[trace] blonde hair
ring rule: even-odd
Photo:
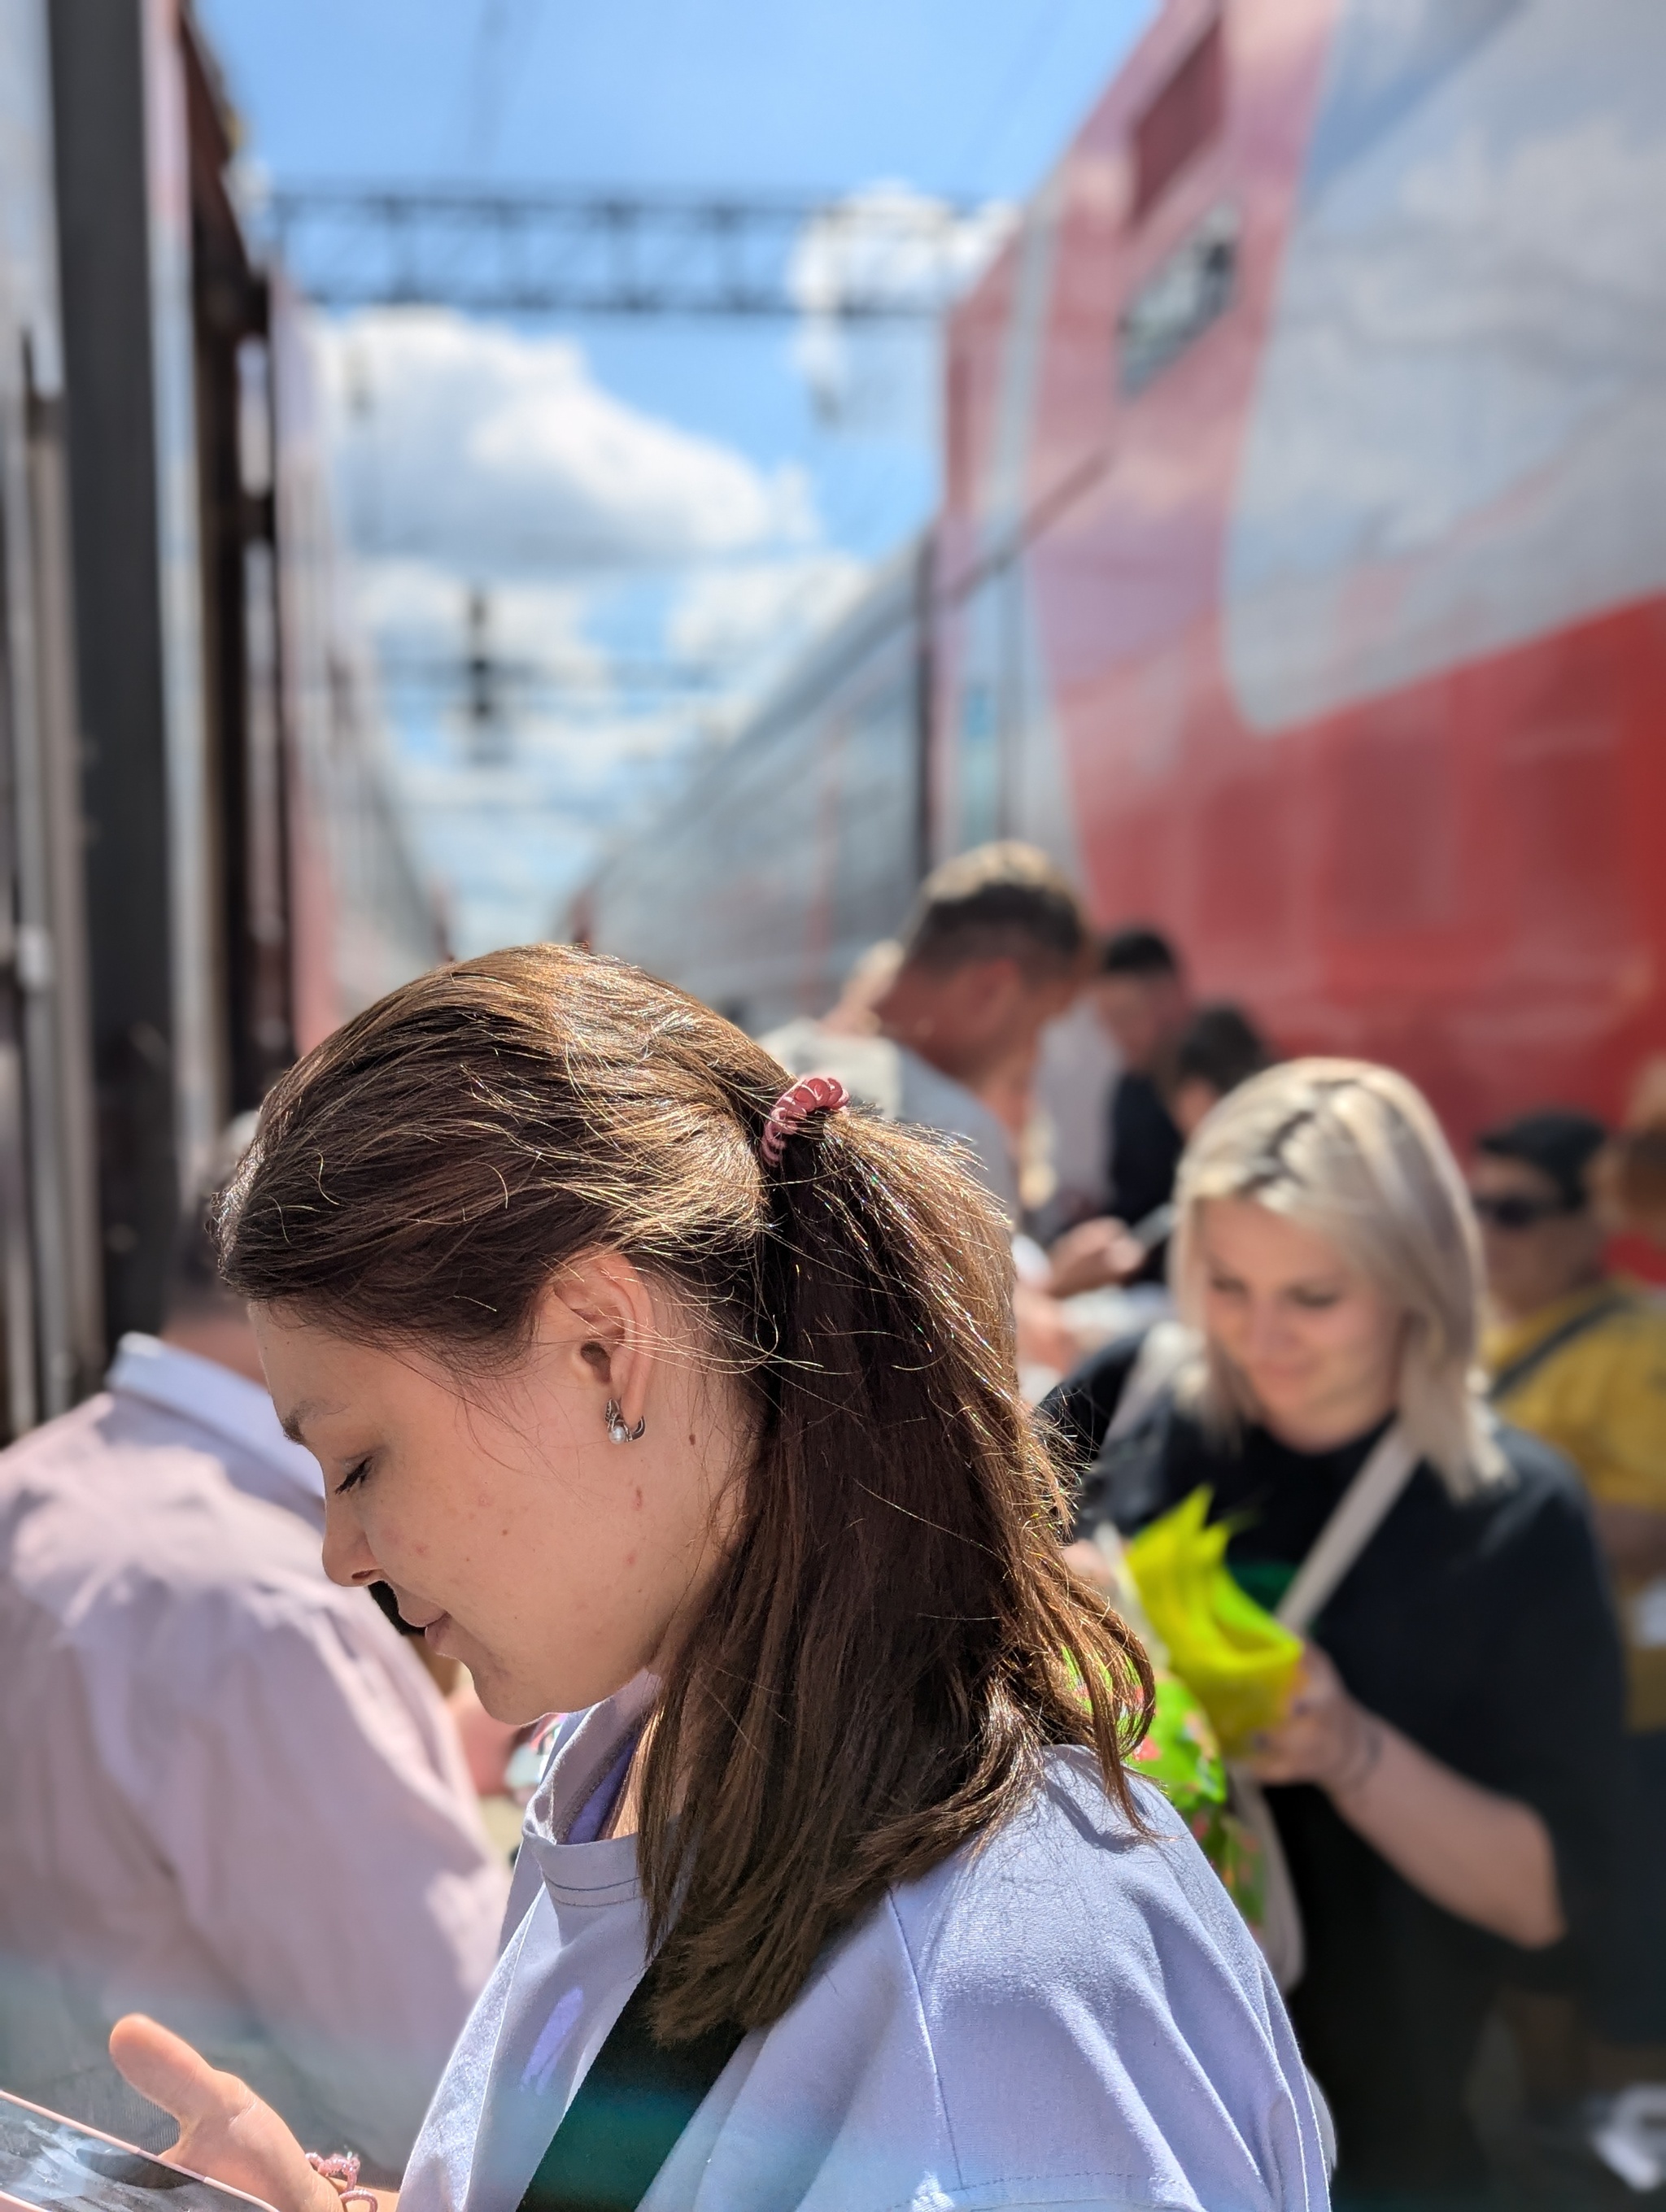
[[[1200,1125],[1179,1167],[1170,1275],[1183,1317],[1202,1333],[1199,1210],[1208,1200],[1250,1200],[1324,1237],[1359,1269],[1404,1316],[1398,1415],[1408,1438],[1438,1472],[1454,1498],[1468,1497],[1505,1470],[1474,1372],[1481,1277],[1479,1242],[1462,1177],[1430,1106],[1412,1083],[1391,1070],[1363,1061],[1312,1058],[1283,1063],[1254,1077],[1223,1098]],[[1248,1407],[1247,1386],[1207,1337],[1187,1389],[1207,1426],[1233,1435]]]

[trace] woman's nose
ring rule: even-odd
[[[1247,1349],[1251,1358],[1273,1354],[1283,1348],[1287,1338],[1286,1318],[1274,1300],[1256,1298],[1251,1301],[1247,1321]]]
[[[344,1587],[364,1586],[382,1577],[357,1516],[332,1504],[327,1504],[321,1559],[326,1575],[333,1583]]]

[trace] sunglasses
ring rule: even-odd
[[[1473,1209],[1481,1219],[1495,1228],[1509,1231],[1523,1231],[1554,1218],[1583,1210],[1582,1204],[1560,1199],[1541,1199],[1523,1194],[1472,1194]]]

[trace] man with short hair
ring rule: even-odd
[[[1079,902],[1062,872],[1037,848],[1009,840],[973,849],[939,866],[921,887],[893,975],[872,1003],[879,1036],[854,1036],[810,1021],[793,1022],[762,1040],[793,1075],[824,1073],[839,1076],[854,1097],[892,1118],[951,1133],[968,1145],[983,1180],[1016,1225],[1021,1208],[1010,1123],[990,1101],[1025,1096],[1043,1027],[1067,1010],[1081,987],[1089,934]]]
[[[1590,1496],[1598,1535],[1614,1579],[1626,1639],[1639,1861],[1625,1935],[1630,1990],[1608,2027],[1624,2041],[1666,2039],[1666,1306],[1605,1266],[1606,1229],[1591,1199],[1590,1174],[1609,1137],[1602,1121],[1586,1113],[1555,1108],[1533,1111],[1476,1138],[1468,1179],[1481,1229],[1494,1322],[1481,1346],[1494,1405],[1509,1421],[1559,1448],[1578,1471]]]
[[[181,1240],[162,1336],[124,1336],[103,1393],[0,1454],[0,2087],[137,2141],[171,2137],[171,2125],[125,2087],[104,2047],[116,2017],[147,2010],[252,2084],[314,2148],[356,2148],[376,2172],[396,2180],[446,2057],[494,1962],[509,1876],[485,1834],[457,1735],[433,1679],[367,1592],[332,1586],[319,1560],[325,1493],[317,1462],[281,1433],[244,1308],[222,1291],[199,1217]]]

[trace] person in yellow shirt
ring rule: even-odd
[[[1591,1199],[1590,1173],[1609,1136],[1599,1119],[1572,1109],[1545,1108],[1485,1133],[1475,1140],[1469,1185],[1481,1232],[1493,1321],[1481,1346],[1493,1404],[1503,1418],[1559,1448],[1582,1476],[1613,1578],[1626,1637],[1638,1850],[1637,1891],[1628,1903],[1628,1941],[1647,1968],[1628,1975],[1633,1998],[1623,2004],[1623,2040],[1666,2040],[1666,1301],[1605,1267],[1606,1229]]]

